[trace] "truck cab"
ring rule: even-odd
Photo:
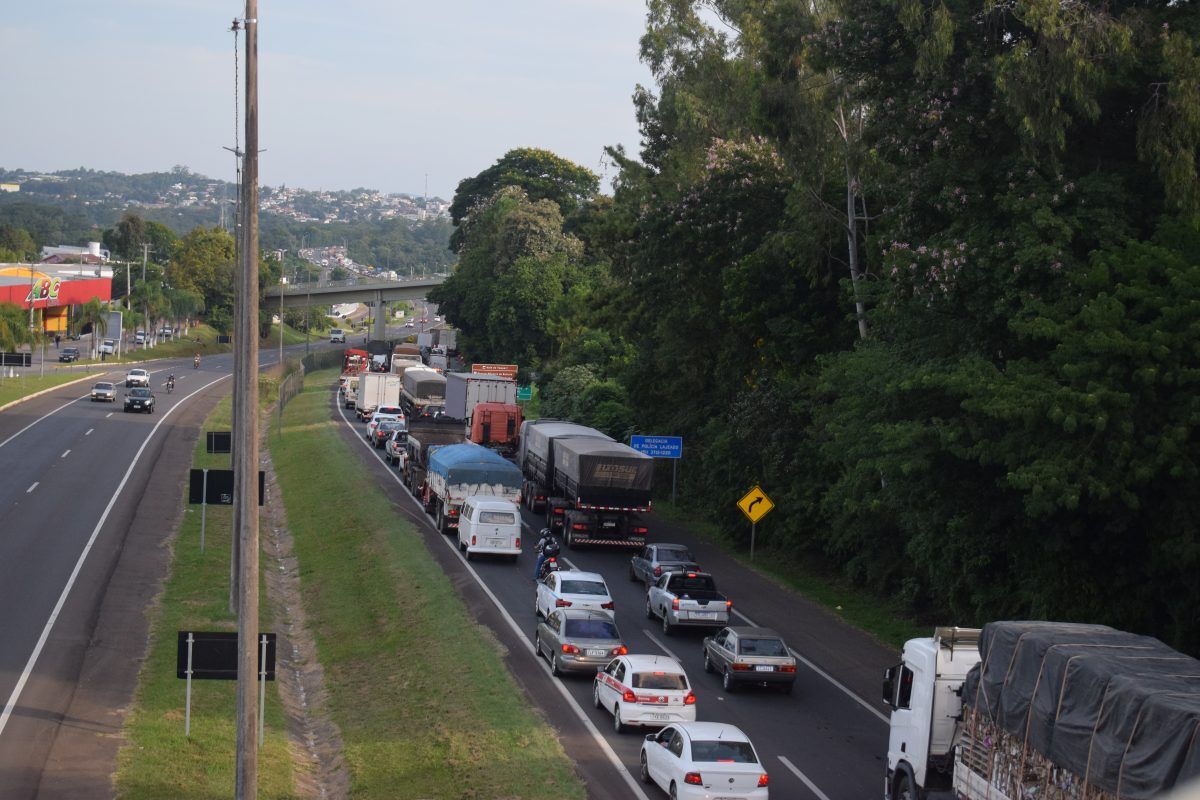
[[[980,661],[979,648],[980,629],[939,626],[932,637],[912,639],[905,643],[901,662],[885,671],[883,698],[891,709],[885,796],[891,800],[919,800],[930,790],[947,790],[951,788],[955,745],[962,711],[961,689],[968,672]]]

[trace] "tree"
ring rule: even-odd
[[[221,228],[195,228],[180,240],[179,246],[166,271],[166,280],[173,288],[191,290],[199,294],[209,314],[218,308],[232,309],[234,278],[234,241],[231,235]]]
[[[33,238],[27,230],[8,224],[0,224],[0,249],[5,255],[0,257],[0,261],[31,261],[36,257],[38,248]]]
[[[14,351],[20,344],[33,343],[33,335],[29,327],[29,317],[27,311],[15,303],[0,303],[0,351]]]
[[[100,338],[108,333],[108,306],[97,298],[93,298],[80,306],[77,322],[80,329],[90,326],[92,330],[92,359],[96,358]]]
[[[567,217],[596,195],[599,185],[599,178],[589,170],[560,157],[549,151],[535,148],[518,148],[509,151],[494,164],[472,178],[465,179],[459,183],[450,209],[451,219],[456,228],[451,237],[451,248],[460,253],[465,243],[464,222],[473,211],[484,206],[498,190],[504,187],[520,187],[530,201],[549,200],[557,204],[563,217]]]

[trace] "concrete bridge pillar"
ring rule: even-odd
[[[382,291],[376,291],[374,294],[374,315],[373,338],[377,340],[386,340],[386,324],[387,310],[384,304]]]

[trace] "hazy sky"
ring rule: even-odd
[[[630,98],[637,84],[650,85],[649,71],[638,62],[638,41],[644,26],[643,0],[469,0],[410,2],[403,0],[259,0],[261,180],[265,184],[337,189],[365,186],[391,192],[421,193],[427,173],[430,193],[450,198],[458,181],[485,168],[511,147],[544,147],[601,173],[602,146],[620,143],[636,154],[638,135]],[[232,19],[244,15],[244,4],[228,0],[42,0],[6,3],[0,26],[5,74],[0,81],[0,167],[50,171],[81,166],[126,172],[159,171],[180,163],[208,176],[233,179],[233,156],[220,148],[234,145],[234,73]]]

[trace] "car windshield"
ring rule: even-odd
[[[661,562],[690,562],[694,561],[693,557],[690,552],[686,549],[681,548],[677,549],[671,549],[659,548],[657,552],[657,559]]]
[[[143,388],[133,388],[130,392],[131,396],[139,398],[147,398],[151,397],[151,393],[149,389]]]
[[[565,635],[572,638],[589,639],[616,640],[620,638],[616,626],[611,622],[601,620],[585,619],[567,619]]]
[[[95,384],[94,388],[98,390],[113,390],[115,386],[111,383],[106,383],[103,382]]]
[[[141,369],[134,369],[130,371],[130,375],[139,377],[147,375],[146,371]]]
[[[692,762],[734,763],[758,763],[756,756],[750,743],[742,741],[693,741],[691,747]]]
[[[512,512],[492,511],[482,511],[480,515],[480,523],[493,524],[512,524],[516,522],[515,516]]]
[[[767,638],[743,638],[739,640],[738,650],[740,654],[754,656],[783,657],[790,655],[782,640]]]
[[[562,583],[561,592],[565,594],[604,596],[608,595],[607,588],[604,583],[594,581],[565,579]]]
[[[646,672],[633,674],[633,689],[684,690],[688,688],[684,674],[664,672]]]
[[[401,423],[399,421],[388,419],[380,422],[377,429],[384,432],[394,431],[400,428]]]

